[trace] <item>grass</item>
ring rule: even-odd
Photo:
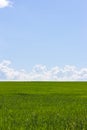
[[[0,82],[0,130],[87,130],[87,82]]]

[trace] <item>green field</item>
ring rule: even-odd
[[[0,130],[87,130],[87,82],[0,82]]]

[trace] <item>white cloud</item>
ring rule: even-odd
[[[3,8],[8,7],[12,5],[12,2],[9,0],[0,0],[0,8]]]
[[[0,65],[0,80],[19,80],[20,82],[20,80],[24,81],[22,80],[27,81],[87,81],[87,68],[83,68],[79,69],[75,66],[65,65],[65,67],[61,68],[60,68],[57,66],[50,69],[49,69],[44,65],[38,65],[34,66],[32,70],[30,72],[26,72],[23,68],[22,70],[17,70],[10,66],[12,66],[12,65],[10,61],[7,61],[5,60],[1,62]]]

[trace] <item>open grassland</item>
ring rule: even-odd
[[[87,130],[87,82],[0,82],[0,130]]]

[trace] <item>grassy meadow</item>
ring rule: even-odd
[[[87,82],[0,82],[0,130],[87,130]]]

